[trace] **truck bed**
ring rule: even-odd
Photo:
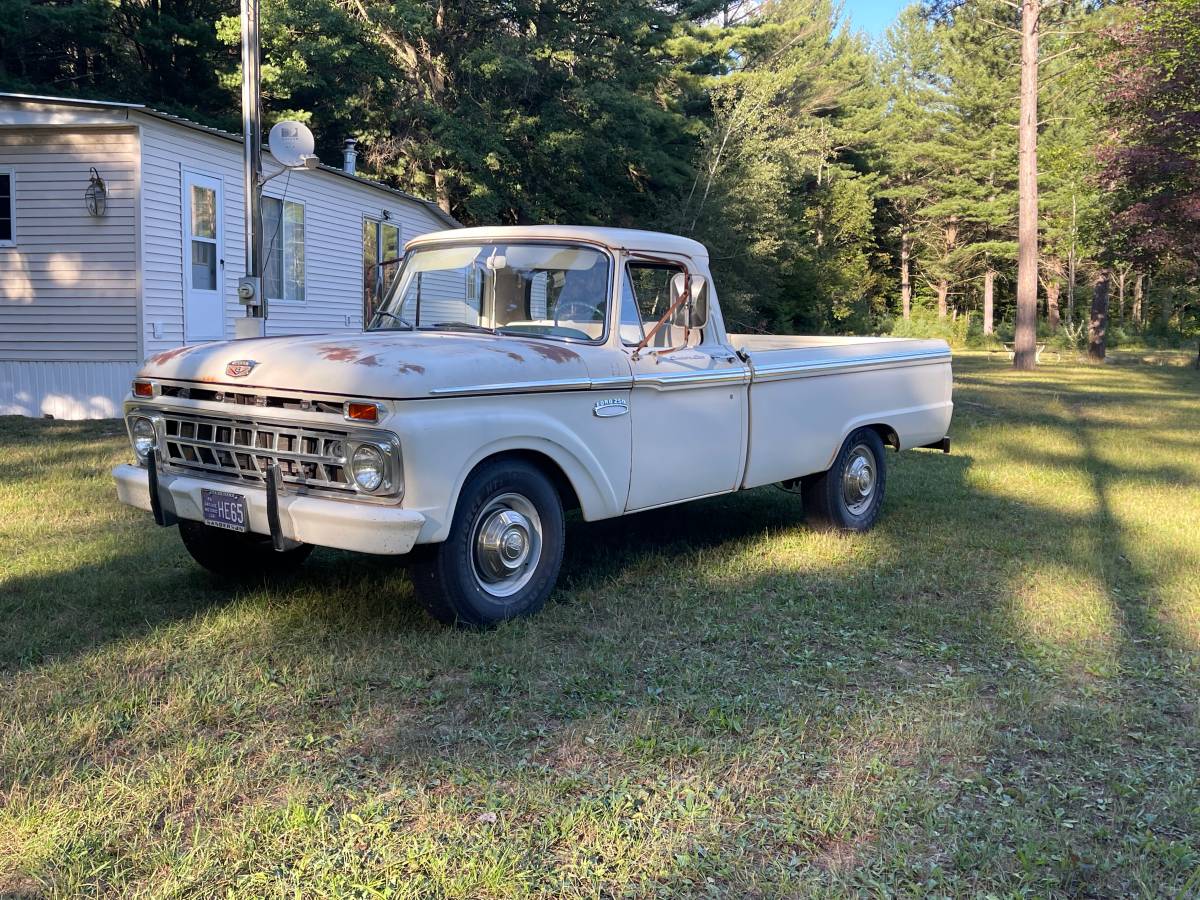
[[[776,355],[776,351],[802,351],[793,358],[806,360],[843,359],[864,356],[894,355],[933,351],[946,355],[950,352],[944,341],[935,340],[883,337],[782,335],[728,334],[728,341],[734,347],[765,359],[770,358],[773,362],[780,357]]]
[[[749,401],[749,453],[742,487],[751,487],[827,470],[843,439],[858,427],[876,427],[899,449],[923,446],[944,437],[952,414],[951,354],[947,344],[939,340],[827,336],[775,336],[730,334],[727,341],[747,359],[752,370]]]

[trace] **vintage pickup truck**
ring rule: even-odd
[[[951,406],[951,351],[941,341],[845,337],[774,337],[726,333],[704,246],[679,236],[625,229],[540,226],[461,229],[422,236],[408,243],[402,266],[365,333],[271,337],[185,346],[150,357],[134,381],[124,415],[136,462],[113,470],[121,501],[152,512],[160,525],[178,525],[183,542],[198,564],[218,573],[251,576],[297,568],[315,546],[412,557],[413,584],[430,613],[446,623],[485,625],[540,609],[555,585],[564,552],[564,510],[577,508],[585,520],[596,520],[774,483],[799,491],[809,518],[843,530],[869,529],[879,515],[886,485],[884,447],[947,449]]]

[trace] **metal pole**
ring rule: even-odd
[[[259,0],[241,0],[242,52],[242,96],[244,155],[244,219],[246,276],[239,285],[239,297],[246,306],[246,318],[237,323],[239,337],[260,336],[265,333],[267,302],[263,288],[263,233],[261,203],[262,187],[259,7]]]

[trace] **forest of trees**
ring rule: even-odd
[[[682,0],[263,0],[264,100],[269,119],[296,116],[312,124],[324,159],[336,161],[343,138],[358,137],[369,174],[435,200],[465,223],[596,223],[665,229],[708,243],[727,317],[738,330],[939,334],[959,342],[1012,339],[1019,293],[1042,338],[1102,351],[1118,340],[1177,343],[1200,331],[1200,0],[963,0],[912,5],[876,43],[846,26],[833,0]],[[232,130],[240,129],[237,0],[0,0],[0,90],[138,101]]]

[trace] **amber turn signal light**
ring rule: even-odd
[[[378,406],[374,403],[364,402],[348,402],[345,407],[344,417],[348,420],[355,421],[377,422],[379,414]]]
[[[134,396],[142,398],[152,398],[154,395],[153,383],[145,381],[134,381],[132,384],[132,392]]]

